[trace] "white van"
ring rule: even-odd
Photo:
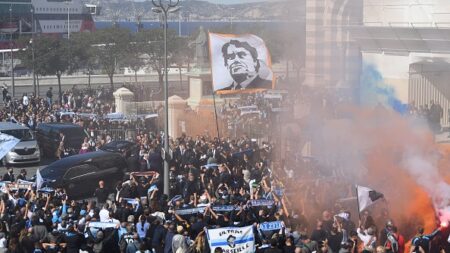
[[[11,150],[6,154],[2,161],[4,165],[9,164],[17,164],[40,163],[40,152],[38,144],[32,131],[27,127],[22,126],[22,125],[9,122],[0,122],[0,132],[5,134],[10,135],[20,140],[20,142]]]

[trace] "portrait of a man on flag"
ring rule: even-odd
[[[223,93],[229,91],[240,91],[244,90],[249,91],[263,89],[271,89],[273,86],[273,73],[271,69],[271,61],[269,52],[263,40],[255,35],[233,35],[209,33],[210,49],[210,53],[212,70],[213,88],[215,92]]]
[[[214,229],[205,229],[208,240],[209,246],[212,253],[216,248],[220,248],[224,252],[255,253],[255,239],[252,226],[248,226],[244,227],[226,227]]]

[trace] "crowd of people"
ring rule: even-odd
[[[105,142],[110,129],[145,129],[149,126],[141,117],[134,120],[120,120],[107,118],[107,115],[115,112],[115,105],[110,91],[102,87],[96,90],[88,89],[81,89],[74,86],[70,89],[62,93],[61,104],[58,100],[58,96],[51,86],[46,92],[45,97],[37,97],[33,94],[24,93],[20,99],[11,99],[7,87],[3,85],[3,105],[0,111],[0,120],[14,122],[21,124],[35,130],[36,126],[41,123],[61,122],[72,123],[82,126],[89,134],[91,138],[89,141],[100,145]]]
[[[162,193],[162,159],[160,155],[161,137],[144,134],[137,137],[135,141],[141,145],[140,158],[141,166],[122,182],[118,182],[115,190],[111,192],[106,189],[102,180],[93,194],[94,199],[77,201],[68,198],[63,189],[56,189],[54,193],[29,188],[20,190],[4,187],[0,203],[0,251],[5,252],[131,252],[179,253],[184,252],[210,252],[205,228],[253,226],[256,247],[255,252],[309,253],[316,252],[405,252],[406,240],[386,214],[383,227],[378,227],[368,211],[363,212],[360,222],[357,226],[352,221],[351,212],[342,208],[315,212],[315,220],[305,216],[297,196],[288,193],[288,174],[274,163],[273,148],[270,143],[258,144],[247,138],[231,139],[221,139],[204,136],[191,137],[183,136],[172,141],[173,157],[171,161],[170,197]],[[421,227],[413,241],[414,252],[438,252],[430,248],[432,239],[440,234],[440,229],[427,236]],[[10,170],[4,177],[14,181],[14,171]],[[214,252],[235,252],[216,247]],[[268,228],[264,224],[269,223],[278,225]],[[27,180],[26,175],[21,175],[22,180]]]
[[[169,195],[163,194],[163,161],[161,154],[164,134],[153,132],[143,127],[133,140],[139,147],[136,163],[131,163],[133,173],[117,183],[115,189],[106,189],[102,179],[91,198],[80,200],[70,199],[62,188],[48,191],[31,187],[24,189],[15,189],[3,184],[0,205],[0,252],[69,252],[111,252],[132,253],[139,252],[168,253],[239,252],[239,250],[217,247],[211,250],[206,229],[252,226],[255,244],[254,252],[269,253],[311,253],[315,252],[328,253],[404,253],[409,239],[385,209],[379,217],[368,211],[363,212],[358,222],[356,213],[336,200],[354,196],[343,183],[327,181],[327,176],[315,162],[306,159],[282,161],[275,155],[278,148],[273,142],[257,142],[246,136],[239,137],[183,136],[170,140],[171,152],[169,182]],[[5,106],[0,112],[1,120],[15,121],[33,128],[42,122],[69,121],[82,125],[88,132],[105,129],[110,122],[100,119],[61,116],[61,111],[102,114],[114,112],[114,106],[98,93],[91,95],[76,89],[66,92],[61,106],[53,100],[53,92],[50,88],[45,98],[24,95],[20,101],[13,102],[4,97]],[[282,108],[290,96],[281,101],[264,99],[264,94],[258,94],[247,99],[225,105],[221,113],[225,115],[236,115],[236,108],[256,105],[260,119],[270,119],[274,108]],[[410,251],[423,253],[448,252],[442,245],[432,243],[433,239],[441,237],[447,232],[442,228],[425,235],[423,227],[419,227],[416,235],[412,237]],[[25,169],[18,176],[12,167],[2,178],[9,181],[28,180]],[[112,140],[111,136],[105,136],[97,146]],[[327,195],[321,197],[319,191]]]
[[[430,127],[433,132],[438,133],[441,131],[441,121],[444,115],[443,114],[443,109],[439,103],[435,103],[435,101],[431,100],[429,105],[427,104],[421,105],[417,108],[415,101],[413,101],[409,104],[408,109],[408,113],[409,115],[419,117],[427,121]]]

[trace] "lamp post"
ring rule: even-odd
[[[9,44],[10,44],[11,63],[11,76],[12,94],[13,99],[15,96],[15,88],[14,71],[14,64],[13,47],[13,29],[11,29],[10,38]],[[10,27],[12,24],[12,4],[11,4],[9,9],[10,17]]]
[[[35,31],[34,14],[34,7],[31,8],[32,22],[32,38],[30,41],[32,53],[32,63],[33,85],[34,93],[36,97],[39,97],[39,89],[37,89],[36,84],[35,65],[35,57],[34,44],[32,43],[36,42],[34,40]]]
[[[65,3],[67,3],[67,36],[69,40],[70,38],[70,0],[69,0]]]
[[[169,132],[168,125],[169,127],[168,116],[168,65],[167,42],[168,18],[168,14],[179,10],[178,3],[179,5],[179,0],[169,0],[164,5],[163,0],[152,0],[152,4],[155,6],[152,9],[153,12],[163,14],[164,32],[164,62],[165,70],[164,68],[165,78],[164,90],[165,110],[164,140],[164,181],[163,179],[164,187],[164,194],[169,195],[169,163],[168,159],[169,153]]]

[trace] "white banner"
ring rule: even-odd
[[[41,175],[40,173],[40,169],[39,168],[36,172],[36,190],[40,190],[44,182],[44,180]]]
[[[214,229],[206,229],[208,240],[209,245],[212,253],[217,248],[222,248],[223,252],[244,253],[251,253],[255,252],[255,239],[253,231],[253,226],[249,226],[245,227],[229,227]]]
[[[257,36],[249,34],[241,35],[223,34],[209,33],[209,40],[211,64],[212,70],[213,90],[223,93],[233,91],[269,89],[273,89],[273,73],[271,67],[271,60],[269,52],[263,40]]]
[[[104,229],[107,228],[114,228],[118,226],[118,224],[111,222],[89,222],[89,227],[100,228]]]
[[[20,142],[20,140],[12,136],[2,133],[0,133],[0,159],[4,159],[2,158],[12,149],[16,146],[16,144]]]

